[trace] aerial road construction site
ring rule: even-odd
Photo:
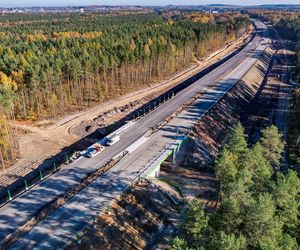
[[[127,123],[80,153],[77,159],[47,177],[42,179],[35,185],[29,188],[1,206],[0,211],[0,241],[3,247],[11,249],[61,249],[69,246],[81,237],[87,228],[96,224],[98,216],[107,211],[109,207],[136,183],[160,176],[161,166],[166,159],[176,164],[177,156],[182,161],[185,157],[183,151],[192,134],[201,134],[201,120],[208,119],[218,107],[235,87],[239,85],[242,79],[247,83],[247,75],[254,66],[260,65],[260,59],[264,64],[263,74],[268,75],[270,70],[269,66],[272,60],[270,49],[272,42],[268,27],[261,22],[254,20],[256,31],[242,48],[216,63],[215,67],[209,67],[181,84],[158,97],[147,105],[141,107]],[[258,90],[262,79],[258,79],[257,86],[253,87],[253,92]],[[283,131],[286,125],[282,125]]]

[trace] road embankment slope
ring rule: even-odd
[[[245,117],[253,107],[253,100],[260,91],[271,60],[274,53],[271,49],[267,48],[259,59],[236,85],[218,102],[210,112],[197,123],[189,137],[184,141],[178,154],[176,163],[182,166],[203,166],[212,165],[217,156],[218,150],[226,141],[228,133],[241,118]]]

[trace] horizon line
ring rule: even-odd
[[[243,5],[227,4],[223,4],[219,3],[221,4],[182,4],[184,5],[178,4],[170,4],[162,5],[132,4],[108,4],[100,5],[96,4],[80,5],[81,4],[75,5],[43,5],[13,6],[1,6],[0,4],[0,8],[57,8],[84,7],[89,7],[93,6],[98,7],[115,7],[119,6],[126,7],[126,6],[131,7],[129,6],[136,7],[157,7],[178,6],[205,6],[209,7],[220,6],[245,7],[274,6],[279,6],[277,5],[286,6],[292,6],[299,5],[300,7],[300,3],[294,3],[296,4],[290,3],[285,3],[265,4],[253,4],[255,5],[247,4]]]

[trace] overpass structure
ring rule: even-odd
[[[266,28],[261,22],[255,22],[258,29],[257,36],[238,54],[185,89],[178,93],[175,97],[164,103],[148,114],[137,121],[120,134],[120,141],[108,148],[92,159],[82,157],[76,161],[17,198],[0,209],[0,241],[12,233],[34,216],[43,208],[76,185],[86,176],[90,173],[101,167],[114,157],[121,154],[125,156],[113,167],[88,186],[72,197],[68,202],[61,206],[33,228],[32,230],[11,246],[11,249],[57,249],[62,248],[77,236],[87,224],[110,205],[112,201],[140,177],[149,178],[158,175],[160,163],[167,157],[176,152],[184,139],[184,135],[190,131],[198,120],[210,110],[235,84],[252,67],[266,47],[266,43],[261,43],[263,37],[267,34]],[[150,135],[149,131],[177,111],[186,104],[185,109],[177,114],[166,124]]]

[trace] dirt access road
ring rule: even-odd
[[[243,44],[250,34],[249,32],[237,40],[228,45],[224,48],[214,53],[204,60],[177,74],[168,79],[153,86],[129,94],[115,100],[111,100],[101,104],[88,110],[69,115],[58,120],[54,121],[45,120],[31,124],[17,124],[16,126],[24,132],[19,138],[20,152],[20,158],[13,167],[0,174],[0,178],[10,182],[29,171],[32,164],[42,159],[50,157],[59,153],[66,147],[86,136],[86,134],[75,134],[71,132],[74,127],[79,126],[87,121],[91,121],[95,118],[104,113],[109,113],[103,123],[104,127],[117,121],[128,114],[132,110],[142,105],[152,98],[169,89],[203,69],[217,61],[221,58],[230,53]],[[129,107],[123,112],[113,112],[117,109],[126,105]],[[5,178],[9,172],[10,178]],[[24,169],[25,165],[28,170]]]

